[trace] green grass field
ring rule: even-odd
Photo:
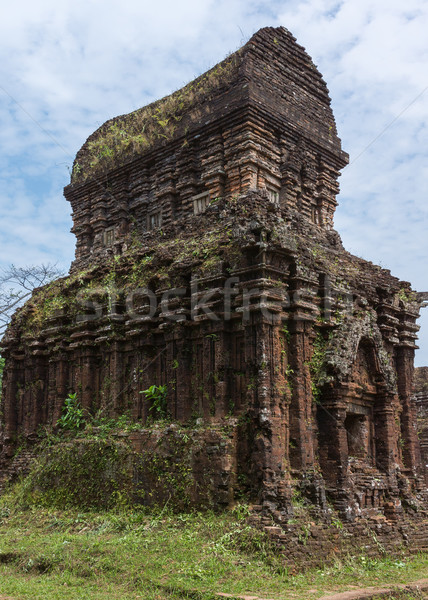
[[[292,575],[283,567],[281,558],[264,535],[248,526],[245,519],[247,512],[246,507],[239,507],[231,512],[218,515],[211,513],[173,514],[163,511],[124,510],[120,512],[84,512],[41,509],[15,510],[3,502],[0,512],[0,594],[14,598],[30,598],[34,600],[133,599],[160,600],[184,598],[207,600],[215,597],[216,591],[236,595],[247,593],[264,598],[293,599],[319,598],[328,592],[344,590],[356,585],[363,587],[410,582],[428,575],[428,555],[418,555],[408,559],[370,559],[363,556],[345,559],[327,567]]]

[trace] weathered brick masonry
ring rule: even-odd
[[[4,466],[13,452],[19,435],[32,440],[41,424],[55,424],[67,392],[76,391],[85,409],[117,415],[129,409],[144,429],[151,408],[142,391],[154,384],[168,386],[167,411],[173,421],[198,427],[201,451],[191,459],[196,482],[212,459],[218,467],[220,477],[211,486],[213,504],[228,505],[245,492],[257,506],[259,524],[270,518],[283,527],[293,514],[292,496],[298,491],[325,517],[334,505],[344,519],[358,528],[361,517],[374,518],[395,532],[398,545],[405,539],[391,523],[405,519],[409,505],[422,537],[419,547],[426,545],[424,474],[416,428],[416,407],[411,391],[419,303],[409,284],[392,277],[390,272],[346,252],[333,225],[339,173],[349,159],[340,144],[325,82],[305,51],[285,28],[264,28],[239,51],[178,92],[147,107],[107,122],[89,138],[77,155],[70,184],[64,190],[73,210],[76,256],[69,277],[35,292],[31,301],[15,315],[4,341],[5,366],[1,441]],[[146,429],[134,438],[136,448],[148,443],[155,454],[159,439]],[[221,441],[221,428],[227,428],[227,441]],[[283,531],[277,539],[290,539]]]
[[[425,467],[425,472],[426,482],[428,486],[428,367],[420,367],[415,369],[414,385],[413,389],[417,410],[417,426],[422,458],[422,462]]]

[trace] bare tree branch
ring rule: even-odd
[[[64,275],[63,271],[57,267],[57,264],[47,264],[18,267],[12,264],[10,267],[0,270],[0,338],[3,336],[13,314],[31,295],[35,288],[43,286]]]

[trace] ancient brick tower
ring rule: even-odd
[[[391,276],[389,272],[346,252],[333,226],[339,172],[349,160],[340,145],[326,85],[311,59],[285,28],[264,28],[234,54],[178,92],[133,113],[109,121],[96,131],[77,154],[71,182],[64,192],[73,209],[76,256],[69,277],[40,290],[15,317],[3,343],[6,360],[3,395],[2,442],[4,464],[12,453],[18,436],[33,438],[41,424],[55,424],[67,393],[77,392],[83,407],[118,415],[128,409],[144,429],[151,405],[141,392],[151,385],[166,385],[168,394],[165,414],[170,420],[198,428],[200,445],[193,462],[196,481],[207,462],[218,465],[217,478],[210,481],[213,503],[225,504],[242,491],[280,519],[291,512],[290,497],[296,485],[323,510],[328,497],[348,519],[370,512],[398,516],[402,500],[419,493],[424,486],[411,389],[419,304],[409,285]],[[227,430],[226,441],[218,433]]]

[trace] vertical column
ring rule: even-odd
[[[19,408],[19,415],[22,426],[22,431],[24,435],[28,435],[32,430],[33,417],[34,413],[37,409],[35,395],[35,369],[32,356],[28,353],[25,358],[24,363],[24,381],[21,380],[24,385],[19,391],[20,400],[18,404]],[[33,339],[29,337],[26,340],[27,349],[31,344]]]
[[[168,413],[173,419],[177,419],[177,380],[176,373],[178,366],[177,351],[173,333],[165,334],[165,343],[166,347],[165,354],[166,359],[165,364],[166,373],[165,374],[165,383],[167,386],[167,409]]]
[[[394,408],[394,395],[386,393],[387,392],[381,389],[374,408],[376,463],[376,467],[390,476],[395,476],[395,467],[398,462],[398,435],[396,421],[395,423],[396,412]]]
[[[335,209],[337,205],[336,196],[339,192],[339,186],[337,181],[338,175],[337,170],[326,163],[320,160],[318,166],[318,171],[317,184],[316,188],[317,192],[318,207],[321,219],[320,225],[327,229],[331,229],[333,226],[333,220]]]
[[[184,422],[190,418],[192,410],[191,401],[191,387],[189,383],[191,368],[191,359],[192,355],[191,348],[191,340],[184,336],[176,341],[177,349],[177,368],[175,369],[176,387],[177,402],[176,405],[176,417],[180,422]]]
[[[396,353],[396,362],[398,391],[402,410],[401,417],[401,434],[403,443],[402,448],[404,466],[411,471],[415,475],[421,468],[421,458],[416,426],[417,420],[415,401],[411,394],[413,382],[414,368],[414,352],[413,348],[405,347],[398,347]]]
[[[123,387],[123,360],[122,347],[121,343],[115,340],[112,344],[110,350],[110,382],[111,380],[110,391],[109,406],[115,416],[120,415],[123,411],[124,407],[123,397],[124,399]]]
[[[205,333],[203,340],[203,369],[204,377],[201,383],[203,387],[202,392],[202,397],[203,415],[205,420],[209,421],[215,416],[216,412],[215,386],[214,382],[215,376],[215,360],[216,348],[218,344],[218,336],[216,332]]]
[[[21,378],[22,371],[21,366],[16,360],[8,356],[6,362],[6,367],[3,376],[3,389],[2,402],[4,426],[4,439],[5,445],[4,452],[6,456],[12,456],[13,452],[13,447],[18,431],[17,397],[18,387],[18,382]]]
[[[301,155],[298,145],[291,144],[289,138],[281,139],[281,146],[282,152],[280,169],[281,173],[281,195],[280,200],[282,204],[295,208],[297,205],[298,198],[300,198],[302,193],[302,185],[300,174],[303,159]]]
[[[175,177],[177,194],[179,194],[181,202],[180,208],[181,212],[180,216],[183,217],[193,215],[194,211],[192,197],[198,193],[198,183],[200,188],[201,181],[197,181],[197,170],[195,163],[200,158],[197,156],[198,148],[193,148],[188,144],[180,149],[176,155],[176,166]]]
[[[81,195],[78,193],[67,190],[65,193],[67,199],[71,203],[72,209],[73,226],[71,232],[76,234],[76,249],[75,256],[77,261],[88,256],[91,250],[93,242],[93,233],[91,225],[90,227],[91,209],[90,195],[87,193]]]
[[[104,247],[103,232],[108,225],[107,214],[108,210],[109,198],[107,194],[103,194],[92,202],[92,213],[90,221],[90,225],[94,233],[94,250],[99,250]]]
[[[338,393],[334,390],[330,390],[329,394],[324,396],[321,404],[318,409],[319,435],[319,451],[320,465],[322,470],[323,476],[330,491],[337,491],[340,497],[340,491],[345,487],[348,474],[348,449],[347,434],[345,426],[346,412],[346,403],[342,401]]]
[[[287,438],[287,397],[285,389],[285,381],[283,375],[275,369],[281,362],[281,346],[279,338],[279,326],[268,323],[260,314],[254,314],[252,323],[255,366],[257,370],[256,385],[253,410],[253,444],[251,461],[257,471],[252,473],[253,480],[257,481],[260,487],[261,499],[265,508],[271,511],[283,511],[287,506],[288,487],[287,454],[286,444]]]
[[[156,196],[158,205],[162,210],[162,226],[165,226],[171,223],[176,217],[176,196],[174,176],[175,165],[165,162],[164,162],[158,170]]]
[[[227,130],[224,134],[225,148],[225,158],[226,186],[225,190],[227,195],[236,195],[252,187],[257,187],[258,163],[257,146],[252,139],[252,130],[250,124],[244,123]]]
[[[81,406],[88,411],[92,411],[94,408],[95,382],[95,365],[92,347],[82,347],[81,350],[82,354],[81,383]]]
[[[46,360],[43,355],[34,353],[32,359],[34,366],[34,373],[33,378],[32,393],[34,405],[29,424],[29,434],[35,434],[40,423],[46,423],[48,418],[47,409],[47,393],[45,393],[46,377]]]
[[[224,196],[225,190],[224,150],[222,134],[217,134],[211,135],[208,141],[209,151],[206,156],[202,158],[202,179],[210,193],[211,199]]]
[[[54,396],[53,399],[53,424],[54,426],[62,414],[62,407],[69,391],[68,372],[68,356],[64,353],[56,357],[53,367],[55,371],[55,375],[53,391]]]
[[[120,254],[122,250],[122,247],[125,237],[129,231],[129,207],[128,196],[126,190],[126,185],[124,182],[121,188],[114,192],[115,200],[115,211],[113,212],[111,222],[116,226],[114,238],[115,242],[114,244],[115,254]]]
[[[229,337],[224,329],[218,331],[217,338],[214,350],[214,367],[213,376],[215,407],[215,418],[219,420],[224,417],[228,410],[227,401],[228,387],[227,382],[226,369],[231,363],[232,356],[231,355],[232,349],[229,344]],[[229,394],[232,392],[229,389]]]
[[[138,167],[135,167],[130,171],[128,187],[128,207],[129,212],[127,225],[133,235],[137,235],[146,230],[147,226],[147,206],[149,199],[150,186],[149,181],[150,171],[147,165],[138,164]]]
[[[50,422],[53,425],[57,421],[54,421],[56,400],[56,385],[58,365],[58,361],[51,347],[49,349],[49,359],[47,369],[47,382],[48,387],[47,392],[47,396],[48,416],[44,421],[46,424]]]
[[[309,364],[312,355],[311,342],[313,335],[313,327],[312,322],[304,320],[291,321],[290,332],[289,359],[291,368],[294,372],[293,381],[292,397],[290,407],[290,457],[291,467],[298,470],[303,470],[313,467],[314,463],[313,433],[312,426],[312,400],[311,377]]]

